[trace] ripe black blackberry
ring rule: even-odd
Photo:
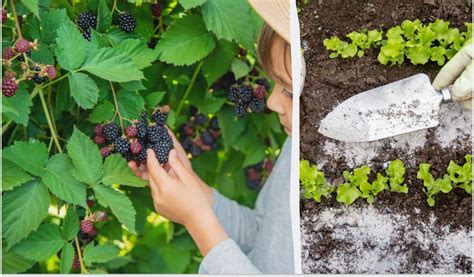
[[[37,84],[42,84],[48,81],[49,78],[46,76],[40,77],[37,73],[33,76],[32,80]]]
[[[151,125],[147,127],[148,140],[153,143],[158,143],[167,133],[166,129],[164,127],[157,125]]]
[[[167,163],[168,161],[169,151],[165,144],[159,143],[155,143],[157,144],[149,144],[147,147],[147,148],[152,149],[155,153],[156,157],[160,163],[161,164]]]
[[[79,27],[83,29],[84,31],[90,28],[95,29],[97,25],[97,16],[93,11],[89,10],[81,13],[80,14],[77,19],[77,23]]]
[[[127,155],[130,149],[130,145],[129,141],[122,137],[118,137],[115,141],[114,143],[114,147],[115,151],[123,156]]]
[[[267,92],[270,91],[271,87],[271,85],[268,80],[264,78],[259,78],[261,79],[258,79],[254,82],[257,84],[264,86]]]
[[[265,104],[265,100],[257,98],[253,98],[251,102],[249,104],[249,106],[248,106],[251,111],[251,112],[256,113],[260,113],[264,112],[266,106]]]
[[[209,128],[213,130],[219,130],[218,121],[217,117],[212,117],[209,123]]]
[[[88,29],[85,29],[82,34],[85,40],[86,39],[87,41],[91,41],[92,37],[92,31],[89,27]]]
[[[235,103],[239,102],[244,103],[248,103],[252,100],[253,92],[253,88],[250,86],[246,85],[243,85],[239,86],[231,87],[228,98],[231,101]]]
[[[116,124],[112,122],[112,123],[105,124],[103,132],[105,137],[107,141],[111,142],[115,141],[118,138],[120,134],[119,132],[119,128]]]
[[[146,161],[147,157],[146,149],[147,150],[148,149],[142,148],[141,152],[137,155],[136,156],[136,160],[141,162]]]
[[[158,42],[158,39],[156,38],[151,38],[151,40],[147,43],[148,47],[149,48],[151,49],[155,49]]]
[[[136,26],[136,21],[132,14],[128,12],[123,12],[125,13],[121,13],[118,17],[118,20],[120,28],[126,32],[133,32]]]
[[[148,114],[144,111],[142,111],[140,115],[141,120],[146,123],[148,122]]]
[[[168,115],[168,113],[166,113],[162,112],[158,110],[153,113],[152,118],[155,123],[161,126],[164,126],[166,123]]]
[[[147,127],[148,127],[146,122],[142,120],[140,120],[136,123],[137,133],[137,137],[140,139],[145,139],[147,136]]]
[[[214,140],[214,139],[209,131],[205,130],[202,132],[201,133],[201,139],[204,144],[211,146],[213,144]]]
[[[196,123],[199,125],[203,125],[207,123],[208,118],[205,114],[201,113],[198,113],[195,118]]]
[[[25,56],[26,54],[27,58],[31,58],[31,49],[27,49],[29,50],[27,51],[21,55],[19,55],[16,59],[21,62],[25,62],[24,54]]]
[[[247,105],[246,105],[242,103],[236,103],[234,107],[234,111],[237,117],[241,117],[245,115],[246,115],[247,111]]]

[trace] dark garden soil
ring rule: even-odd
[[[443,112],[453,117],[439,127],[423,131],[400,138],[407,145],[397,144],[397,139],[388,139],[365,145],[367,151],[373,151],[366,161],[348,156],[362,153],[355,151],[335,151],[352,146],[325,137],[317,132],[320,121],[339,103],[363,91],[420,73],[427,73],[432,81],[440,69],[434,62],[421,66],[413,66],[406,62],[401,66],[383,66],[377,60],[377,50],[368,51],[364,57],[352,59],[329,59],[329,52],[323,47],[323,39],[336,35],[342,38],[353,30],[381,28],[385,30],[406,20],[419,19],[426,24],[438,18],[450,21],[452,26],[465,30],[464,23],[471,22],[470,0],[401,0],[397,1],[379,0],[364,1],[360,0],[313,0],[304,6],[300,15],[301,33],[307,72],[304,90],[300,100],[300,142],[301,158],[321,166],[327,178],[335,183],[340,182],[343,171],[366,164],[370,165],[373,171],[382,172],[384,163],[398,158],[404,161],[407,167],[406,181],[410,189],[408,195],[384,192],[378,196],[373,206],[368,208],[364,200],[359,200],[349,209],[336,202],[334,198],[324,199],[320,205],[306,199],[301,201],[303,260],[303,273],[310,273],[471,273],[472,255],[464,255],[455,249],[449,253],[439,250],[451,234],[467,234],[468,240],[472,239],[472,197],[460,189],[436,197],[436,207],[428,208],[420,179],[416,179],[417,165],[422,162],[432,164],[432,174],[436,177],[443,175],[450,160],[454,160],[459,164],[464,164],[464,155],[471,152],[471,114],[454,103],[445,107]],[[340,268],[320,265],[337,259],[331,256],[340,253],[339,262],[344,261],[344,255],[362,257],[376,247],[369,242],[361,245],[364,254],[346,241],[335,238],[337,223],[326,224],[317,216],[331,211],[334,216],[363,213],[368,211],[386,218],[390,224],[405,222],[405,227],[392,226],[392,241],[384,245],[379,254],[371,263],[375,265],[397,253],[395,258],[403,256],[406,261],[395,264],[388,264],[383,268],[353,265]],[[418,239],[408,238],[404,232],[434,237],[422,246]],[[443,141],[444,132],[454,138]],[[350,231],[350,227],[344,226],[339,231]],[[436,255],[455,255],[448,259]],[[353,227],[362,222],[356,220]],[[363,238],[353,237],[353,241]]]

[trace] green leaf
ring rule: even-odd
[[[202,12],[207,29],[214,33],[220,39],[239,42],[247,46],[255,44],[253,25],[254,26],[250,11],[250,6],[246,0],[223,1],[219,0],[209,0],[202,6]],[[239,15],[237,16],[228,16],[230,15]]]
[[[73,206],[70,205],[67,210],[67,213],[63,221],[62,235],[64,239],[68,241],[73,239],[77,234],[79,231],[79,219],[77,214],[73,207]]]
[[[154,109],[162,100],[166,93],[167,92],[161,91],[160,92],[156,92],[150,93],[145,96],[145,104],[148,110],[149,109]]]
[[[58,62],[64,69],[71,71],[79,68],[83,62],[86,56],[86,40],[85,40],[75,24],[68,20],[60,26],[57,32],[56,45],[55,50]]]
[[[179,0],[179,2],[183,7],[185,9],[189,9],[194,8],[203,4],[208,0]]]
[[[30,234],[27,238],[23,240],[12,248],[12,251],[28,259],[36,261],[43,261],[48,259],[55,254],[64,246],[65,242],[61,236],[60,228],[56,225],[52,224],[42,224],[38,229],[38,230]]]
[[[122,193],[112,188],[101,185],[93,186],[96,198],[101,205],[105,207],[109,207],[112,212],[123,225],[127,228],[130,233],[136,234],[135,227],[135,218],[136,212],[133,207],[132,203],[128,197]]]
[[[70,158],[65,154],[57,154],[51,157],[46,166],[46,173],[42,177],[43,182],[54,195],[70,203],[80,205],[86,208],[86,186],[74,178],[71,173],[74,167]]]
[[[61,252],[60,267],[60,272],[61,274],[65,274],[69,273],[72,267],[74,259],[75,252],[73,247],[71,244],[67,244],[62,248]]]
[[[118,82],[125,82],[135,80],[139,80],[144,78],[143,73],[138,69],[130,58],[113,48],[102,48],[91,54],[84,64],[82,69],[101,78],[111,81]]]
[[[430,170],[431,164],[421,163],[419,165],[419,170],[417,174],[417,178],[423,180],[424,182],[424,186],[428,186],[433,183],[434,183],[434,179],[430,172]]]
[[[3,249],[2,254],[2,273],[7,274],[17,273],[21,273],[26,271],[32,267],[36,262],[24,258],[19,255],[14,253],[10,251],[5,251],[7,250]]]
[[[115,109],[114,105],[110,102],[106,100],[101,104],[95,106],[90,115],[88,119],[89,122],[96,123],[102,123],[107,121],[111,119],[115,113]]]
[[[3,223],[3,236],[7,242],[8,248],[10,248],[19,241],[27,236],[31,231],[36,230],[42,221],[48,214],[48,210],[50,202],[50,196],[45,186],[37,180],[33,180],[22,186],[17,188],[13,191],[4,193],[3,198],[3,211],[2,215]]]
[[[208,98],[203,100],[199,105],[201,112],[205,113],[209,113],[213,114],[219,111],[224,104],[228,100],[224,98],[210,97]]]
[[[145,105],[143,97],[136,91],[132,91],[120,90],[117,94],[117,100],[119,109],[122,116],[126,118],[138,118]]]
[[[146,43],[138,39],[127,39],[120,43],[115,49],[126,56],[130,58],[138,69],[141,69],[149,66],[158,58],[159,52],[151,49],[146,45]]]
[[[3,157],[8,160],[14,163],[19,167],[30,173],[35,176],[42,176],[45,172],[43,168],[48,158],[48,150],[45,144],[38,141],[32,141],[28,142],[16,141],[15,144],[4,149],[3,150]]]
[[[107,185],[121,184],[136,187],[142,187],[147,186],[148,182],[142,179],[137,177],[128,165],[126,160],[119,154],[113,154],[108,157],[105,161],[104,166],[104,176],[102,182]]]
[[[52,9],[45,13],[42,13],[41,18],[41,44],[48,45],[53,44],[57,36],[57,33],[61,25],[65,22],[69,21],[66,11],[66,9],[59,9],[55,8],[57,9]]]
[[[433,198],[429,198],[428,197],[427,202],[430,207],[433,207],[435,204],[435,200]]]
[[[31,111],[31,107],[33,104],[30,98],[30,94],[21,87],[14,96],[8,97],[2,96],[3,104],[8,106],[10,110],[3,110],[3,114],[8,117],[16,123],[20,124],[26,127],[28,125],[29,117]]]
[[[39,7],[38,0],[21,0],[21,1],[35,16],[39,18]]]
[[[99,3],[98,9],[98,13],[97,30],[102,33],[106,31],[111,25],[112,21],[112,14],[108,6],[107,5],[107,1],[105,0],[100,0]]]
[[[4,159],[2,162],[2,191],[10,191],[16,187],[20,186],[33,179],[34,178],[12,162]]]
[[[156,48],[160,56],[160,60],[164,62],[173,64],[178,66],[183,65],[190,65],[202,59],[212,52],[216,44],[212,34],[207,31],[201,16],[193,15],[189,15],[176,21],[162,36],[162,38],[157,45]]]
[[[228,71],[231,65],[235,55],[238,48],[236,44],[223,40],[219,40],[215,48],[212,53],[205,58],[203,63],[202,70],[203,74],[206,79],[208,86],[211,86],[214,82]]]
[[[84,260],[87,266],[89,266],[94,263],[104,263],[117,257],[119,253],[119,252],[118,248],[111,244],[101,245],[94,246],[94,243],[90,243],[85,247],[84,252]]]
[[[430,50],[429,49],[422,46],[415,46],[417,47],[410,48],[408,51],[407,56],[411,61],[414,65],[420,64],[424,64],[428,62],[431,56]]]
[[[235,79],[239,79],[245,76],[249,73],[250,69],[250,68],[246,63],[241,60],[237,58],[235,58],[232,63],[231,66],[232,72],[234,73],[235,77]]]
[[[337,195],[336,200],[345,204],[348,205],[352,204],[357,198],[361,196],[360,192],[357,188],[352,186],[348,183],[343,183],[345,184],[340,185],[337,190]]]
[[[325,46],[327,50],[328,50],[336,51],[341,48],[342,42],[338,37],[334,36],[329,39],[324,39],[323,41],[323,45]]]
[[[233,145],[244,131],[245,129],[245,120],[238,120],[235,116],[233,110],[229,107],[225,107],[216,113],[219,120],[219,125],[221,129],[224,140],[224,144],[227,148]]]
[[[72,171],[73,176],[78,180],[86,183],[90,185],[96,185],[99,181],[103,174],[102,165],[102,159],[98,147],[94,144],[90,138],[85,135],[78,129],[75,126],[73,133],[67,145],[68,154],[71,158],[75,168]]]
[[[79,106],[85,109],[89,109],[94,107],[99,97],[99,89],[93,80],[87,75],[83,73],[77,73],[71,72],[68,78],[70,87],[71,95]]]

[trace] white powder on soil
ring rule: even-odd
[[[461,257],[472,263],[472,231],[462,229],[452,233],[447,225],[440,230],[432,213],[429,223],[418,221],[415,225],[411,224],[406,215],[395,214],[387,209],[384,214],[370,205],[365,207],[343,206],[336,208],[326,208],[319,214],[313,214],[303,213],[301,229],[302,233],[302,267],[303,273],[373,273],[400,273],[404,272],[417,273],[436,273],[440,274],[455,273],[461,273],[456,268]],[[324,234],[339,242],[339,247],[321,255],[310,248],[319,245],[323,239]],[[417,249],[428,254],[429,260],[420,261],[414,266],[411,257],[418,254]]]
[[[426,136],[428,133],[426,129],[371,142],[358,143],[352,142],[335,142],[332,140],[327,140],[322,148],[325,154],[336,159],[344,157],[349,167],[357,167],[366,164],[368,165],[373,158],[379,155],[385,143],[388,142],[392,148],[401,150],[409,155],[414,153],[418,149],[424,146],[427,140]],[[440,119],[440,125],[436,127],[435,136],[438,143],[444,148],[454,149],[458,147],[461,143],[470,138],[471,134],[472,118],[471,111],[464,108],[457,103],[442,104],[439,115]],[[321,157],[317,164],[324,163],[325,157]],[[410,164],[413,159],[407,159],[406,163]]]

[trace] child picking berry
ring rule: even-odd
[[[157,158],[159,154],[150,149],[147,150],[147,162],[138,166],[133,160],[128,164],[138,176],[148,180],[156,211],[170,220],[184,225],[197,245],[204,258],[200,266],[199,272],[205,274],[249,274],[272,273],[285,274],[294,273],[294,258],[290,210],[290,198],[291,140],[288,138],[272,171],[258,197],[255,209],[250,209],[226,198],[203,182],[193,169],[185,151],[174,135],[169,131],[174,147],[169,154],[168,162],[162,165]],[[258,40],[257,51],[260,64],[267,74],[276,83],[267,101],[268,108],[277,114],[286,133],[291,136],[292,126],[292,84],[290,38],[290,1],[284,0],[263,1],[259,0],[250,0],[250,4],[265,21]],[[254,92],[244,89],[234,91],[236,99],[241,99],[247,92],[250,97],[263,98],[263,92]],[[256,103],[250,109],[262,109]]]

